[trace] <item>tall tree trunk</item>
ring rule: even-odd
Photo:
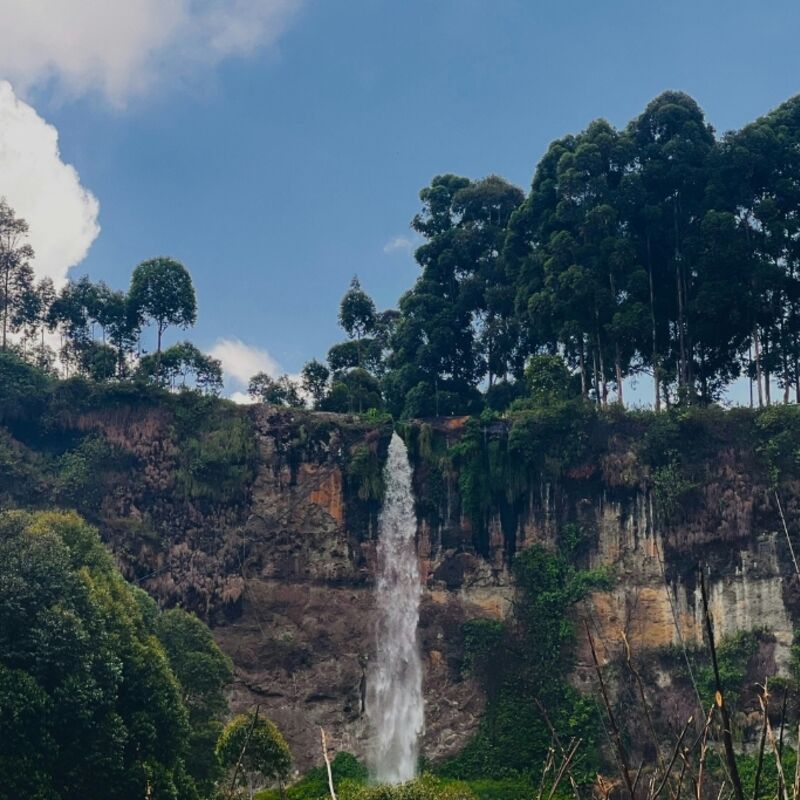
[[[621,358],[619,345],[618,342],[615,346],[615,366],[617,386],[617,400],[620,406],[624,407],[623,386],[623,380],[621,364]]]
[[[654,295],[654,283],[652,257],[650,237],[648,233],[647,240],[648,270],[649,280],[649,292],[651,319],[653,376],[654,380],[655,406],[655,411],[660,413],[661,407],[660,383],[661,377],[660,372],[660,361],[657,348],[657,330]]]
[[[758,401],[759,408],[763,408],[764,404],[764,398],[762,386],[762,367],[761,362],[760,339],[758,329],[756,325],[753,334],[753,339],[755,351],[756,375],[757,379]]]
[[[608,393],[605,368],[599,331],[597,331],[596,336],[598,351],[598,359],[600,371],[600,376],[602,391],[601,400],[601,404],[604,408],[607,404],[607,395]]]
[[[588,391],[585,360],[583,335],[581,335],[579,346],[579,357],[581,386],[581,395],[584,400],[586,400],[588,396]]]
[[[2,351],[6,351],[7,347],[7,335],[9,308],[10,305],[9,296],[10,272],[7,268],[4,273],[3,306],[2,348]]]
[[[674,225],[674,253],[678,311],[678,328],[679,350],[678,381],[679,392],[686,382],[686,365],[684,304],[683,291],[683,282],[681,272],[681,257],[679,241],[678,210],[678,193],[673,197]]]

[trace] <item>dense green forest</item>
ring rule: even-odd
[[[423,206],[410,225],[423,242],[414,253],[421,275],[395,308],[380,312],[355,278],[341,303],[339,319],[348,339],[330,348],[326,364],[314,359],[303,368],[301,387],[287,377],[254,376],[249,389],[255,398],[286,405],[309,403],[327,410],[358,411],[384,407],[399,417],[474,413],[486,405],[500,411],[522,394],[525,365],[537,354],[558,355],[575,378],[575,392],[600,405],[623,400],[626,378],[651,375],[654,407],[717,401],[730,383],[742,375],[752,380],[754,402],[763,405],[800,395],[800,99],[794,98],[746,127],[718,137],[696,102],[684,94],[666,91],[621,131],[601,119],[552,143],[537,166],[529,194],[496,176],[475,180],[449,174],[437,176],[419,195]],[[161,351],[162,334],[170,327],[189,327],[197,317],[194,293],[186,268],[171,259],[154,259],[137,266],[126,293],[81,277],[56,293],[48,280],[34,282],[26,224],[4,203],[0,207],[0,301],[3,349],[13,348],[43,368],[105,380],[139,379],[173,386],[191,384],[212,394],[221,391],[220,365],[186,342]],[[154,354],[141,352],[141,331],[146,324],[154,325],[157,343]]]

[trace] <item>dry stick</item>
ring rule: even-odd
[[[554,755],[554,749],[551,742],[548,752],[544,768],[541,775],[539,789],[537,795],[537,800],[542,800],[546,778],[547,775],[553,765]]]
[[[800,579],[800,569],[789,533],[788,528],[780,500],[777,490],[775,490],[774,494],[777,504],[784,531],[789,548],[796,574]]]
[[[685,775],[686,769],[686,761],[684,760],[681,771],[679,776],[676,794],[677,797],[680,798],[683,781]]]
[[[782,764],[785,724],[785,719],[788,696],[788,687],[785,685],[783,695],[781,711],[778,745],[778,756]],[[782,776],[779,772],[779,794],[783,792]]]
[[[638,786],[641,776],[642,771],[644,766],[644,760],[642,760],[638,769],[637,770],[635,778],[633,784],[633,791],[635,792]]]
[[[240,767],[244,757],[249,741],[257,723],[260,708],[257,704],[252,723],[249,728],[240,753],[235,766],[229,789],[228,796],[233,797],[236,781]]]
[[[758,794],[760,786],[760,780],[762,772],[764,753],[767,735],[767,720],[769,701],[767,684],[766,680],[763,689],[764,703],[763,722],[759,746],[757,767],[754,779],[753,800],[758,800]]]
[[[793,791],[793,796],[794,800],[797,800],[800,793],[800,723],[798,726],[797,751],[797,756],[795,768],[795,777]]]
[[[327,771],[329,790],[332,800],[337,800],[335,792],[331,764],[328,754],[328,750],[325,732],[323,727],[320,726],[322,749],[323,756]]]
[[[681,751],[681,746],[687,732],[693,721],[693,716],[690,716],[681,732],[676,744],[671,758],[668,764],[660,784],[655,792],[652,796],[652,800],[656,800],[667,783],[668,778]]]
[[[735,757],[732,738],[730,719],[724,700],[711,618],[708,606],[708,601],[704,570],[700,569],[701,594],[704,611],[705,623],[708,636],[713,670],[718,698],[718,702],[723,724],[723,738],[726,760],[728,764],[730,777],[736,800],[744,800],[742,788]]]
[[[621,776],[630,796],[631,800],[635,800],[627,759],[620,732],[613,714],[603,679],[594,643],[588,623],[585,619],[584,624],[590,647],[595,669],[598,679],[603,699],[609,719],[620,763]]]
[[[556,731],[550,720],[544,705],[538,697],[534,697],[534,702],[541,714],[547,726],[552,738],[555,742],[560,750],[563,758],[566,758],[567,752],[564,748]],[[574,793],[576,800],[580,800],[580,792],[575,778],[570,765],[567,765],[567,771],[568,777]]]
[[[708,733],[713,718],[714,710],[714,705],[712,705],[709,711],[703,731],[702,738],[698,770],[697,791],[697,800],[702,800],[702,787],[706,758],[708,750]]]
[[[767,733],[769,741],[776,759],[776,766],[779,778],[779,793],[783,795],[783,800],[789,800],[782,763],[781,755],[770,724],[766,708],[762,699],[759,695],[759,701],[766,716],[767,720]]]
[[[633,664],[631,650],[629,641],[624,630],[619,631],[625,647],[626,661],[629,670],[634,677],[644,712],[649,732],[656,750],[656,755],[658,766],[662,773],[664,772],[664,762],[661,753],[659,741],[652,720],[648,704],[646,699],[644,685],[640,674]]]
[[[575,754],[581,742],[581,739],[577,739],[571,747],[568,755],[563,758],[561,766],[556,776],[555,780],[548,796],[548,800],[552,800],[553,797],[566,771],[569,769],[569,765]]]

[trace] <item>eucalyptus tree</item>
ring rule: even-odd
[[[170,325],[186,329],[195,323],[197,314],[196,297],[190,274],[182,263],[174,259],[166,257],[158,257],[141,263],[135,269],[132,275],[129,293],[129,300],[132,313],[141,324],[151,320],[155,323],[157,336],[156,361],[160,362],[163,334]]]
[[[750,324],[750,349],[754,354],[753,372],[757,382],[760,403],[770,403],[770,375],[775,374],[784,389],[784,401],[788,401],[790,387],[794,385],[796,396],[800,399],[800,221],[797,210],[800,205],[800,98],[794,97],[760,119],[724,137],[722,142],[717,192],[726,201],[726,208],[736,216],[738,226],[746,239],[750,263],[748,287],[752,302]]]
[[[649,305],[651,321],[649,362],[654,374],[656,410],[661,407],[661,390],[674,377],[680,395],[690,396],[693,390],[693,334],[690,310],[697,287],[697,267],[694,261],[693,241],[700,235],[715,139],[712,127],[706,123],[702,110],[692,98],[680,92],[665,92],[650,102],[643,113],[629,124],[626,134],[632,149],[630,167],[623,189],[627,200],[627,213],[636,242],[638,259],[645,265],[648,276],[647,296],[637,298]]]
[[[422,271],[413,288],[401,298],[397,323],[392,338],[391,374],[386,377],[393,396],[403,397],[413,390],[419,398],[426,397],[427,414],[441,411],[440,398],[450,410],[468,410],[477,384],[485,377],[490,383],[509,370],[518,339],[512,311],[513,292],[507,279],[503,257],[503,244],[509,219],[524,197],[521,191],[494,175],[476,182],[454,175],[439,175],[420,193],[423,208],[413,219],[411,227],[426,239],[414,255]]]
[[[29,230],[28,224],[24,219],[17,217],[4,198],[0,198],[0,313],[2,317],[2,337],[0,341],[0,349],[7,350],[9,344],[8,334],[17,331],[24,322],[24,315],[21,310],[23,299],[30,296],[33,284],[33,271],[30,263],[34,256],[33,248],[27,241]]]

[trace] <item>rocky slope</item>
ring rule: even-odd
[[[96,521],[126,574],[165,605],[183,604],[210,620],[219,644],[234,660],[237,675],[230,698],[234,711],[257,704],[283,729],[300,769],[318,761],[320,725],[338,748],[364,755],[368,741],[364,712],[366,665],[374,652],[372,584],[381,469],[391,428],[339,416],[256,407],[224,410],[216,421],[181,429],[172,410],[123,405],[75,415],[65,427],[112,447],[95,506],[83,511]],[[413,456],[420,516],[418,543],[425,588],[420,627],[425,670],[426,726],[423,748],[426,758],[437,759],[457,752],[477,725],[486,702],[479,686],[464,671],[463,623],[471,618],[505,618],[515,597],[508,567],[515,551],[537,541],[552,548],[567,526],[580,531],[586,542],[579,558],[585,567],[608,566],[614,588],[595,593],[576,610],[594,629],[603,659],[620,659],[624,632],[638,658],[650,660],[664,718],[686,713],[685,689],[657,659],[674,646],[702,644],[696,565],[706,568],[714,617],[720,635],[763,627],[770,635],[761,646],[759,666],[765,673],[786,669],[796,616],[800,610],[800,587],[776,504],[780,498],[790,531],[800,519],[800,483],[785,479],[776,494],[746,437],[727,431],[715,433],[691,466],[692,483],[679,484],[678,502],[664,503],[664,475],[643,460],[635,424],[607,437],[589,459],[552,480],[532,476],[508,507],[487,505],[483,524],[467,512],[457,462],[433,458],[419,443],[427,436],[444,454],[461,440],[467,422],[456,418],[406,427]],[[591,682],[588,654],[582,644],[573,680],[578,686]],[[482,429],[484,442],[504,440],[507,432],[501,422]],[[242,466],[236,482],[230,481],[223,459]]]

